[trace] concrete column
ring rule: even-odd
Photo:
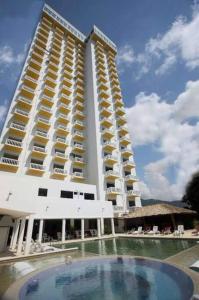
[[[33,226],[34,219],[32,215],[30,215],[28,223],[28,225],[26,237],[26,241],[24,254],[27,255],[29,254],[30,250],[32,236]]]
[[[114,218],[111,218],[111,228],[112,234],[114,237],[115,233],[114,220]]]
[[[44,221],[43,219],[40,219],[39,227],[38,240],[40,242],[42,242],[43,231],[43,227]]]
[[[19,218],[15,220],[15,224],[13,230],[12,238],[10,246],[11,250],[14,250],[16,246],[18,236],[20,224],[20,220]]]
[[[23,219],[22,217],[20,228],[18,243],[17,248],[17,255],[20,255],[21,253],[23,240],[25,227],[26,220],[25,216]]]
[[[101,223],[101,235],[104,235],[104,218],[102,218],[100,219]]]
[[[101,237],[101,232],[100,223],[100,219],[97,219],[97,227],[98,237]]]
[[[66,228],[65,229],[66,225],[66,220],[64,219],[62,219],[62,242],[66,241],[65,240]]]
[[[74,219],[70,219],[70,227],[74,229]]]
[[[81,239],[84,239],[84,219],[81,219]]]

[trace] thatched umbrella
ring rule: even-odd
[[[174,215],[196,214],[196,212],[195,211],[183,208],[181,208],[167,204],[154,204],[156,205],[143,206],[145,207],[137,208],[127,214],[126,214],[121,217],[123,219],[128,219],[141,218],[148,217],[165,215],[169,215],[171,216],[171,220],[174,227],[175,229],[175,219]]]

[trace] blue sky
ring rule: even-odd
[[[198,153],[199,141],[199,78],[199,9],[197,1],[179,0],[168,0],[164,1],[154,0],[128,0],[122,1],[116,0],[102,1],[84,0],[57,1],[47,0],[48,4],[86,35],[91,31],[93,24],[97,26],[115,42],[118,48],[118,65],[124,101],[126,106],[131,136],[133,142],[138,175],[141,180],[141,188],[144,199],[151,197],[168,200],[179,199],[183,193],[184,188],[192,173],[199,169],[199,157]],[[16,85],[32,35],[38,20],[43,1],[31,0],[5,1],[1,2],[0,13],[0,113],[1,125]]]

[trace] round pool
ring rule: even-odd
[[[190,299],[193,293],[193,285],[192,281],[188,275],[182,271],[171,265],[157,261],[140,258],[120,257],[94,258],[58,265],[41,272],[31,278],[21,287],[19,295],[19,300],[33,300],[37,299],[48,300],[110,300],[168,300],[186,300]]]

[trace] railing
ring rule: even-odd
[[[66,126],[60,124],[59,123],[57,128],[60,129],[64,130],[68,130],[70,129]]]
[[[48,76],[46,76],[45,80],[52,81],[50,82],[56,83],[56,80],[55,80]]]
[[[79,136],[84,137],[84,134],[82,132],[78,131],[74,131],[74,135],[78,135]]]
[[[66,114],[59,113],[58,116],[58,118],[62,118],[68,121],[69,121],[69,116],[68,118]]]
[[[33,63],[38,65],[41,66],[41,63],[36,60],[32,58],[31,57],[30,62],[34,62]]]
[[[115,171],[111,170],[107,171],[105,173],[106,176],[112,175],[115,176],[119,176],[119,173]]]
[[[84,158],[80,157],[82,158],[78,157],[74,157],[73,160],[75,162],[82,162],[83,163],[84,162]]]
[[[64,108],[70,110],[71,110],[71,106],[69,105],[63,104],[65,103],[60,103],[58,107],[59,108]]]
[[[113,122],[113,119],[104,117],[102,118],[100,118],[101,123],[102,122],[105,121],[111,123]]]
[[[132,196],[130,195],[135,196],[140,196],[141,195],[140,191],[132,190],[128,190],[127,193],[127,195]]]
[[[107,188],[106,192],[109,193],[121,193],[121,189],[116,187],[110,187],[108,188]]]
[[[22,146],[22,142],[17,141],[13,139],[7,139],[6,142],[6,144],[13,146],[21,147]]]
[[[76,110],[75,113],[75,115],[79,115],[84,116],[84,113],[79,110]]]
[[[37,146],[33,146],[33,150],[37,152],[41,152],[45,153],[45,148]]]
[[[123,161],[123,165],[124,167],[128,165],[135,165],[135,162],[132,160],[128,160],[124,162]]]
[[[76,148],[84,149],[84,145],[78,143],[74,143],[73,147],[78,147]]]
[[[84,126],[84,123],[80,121],[76,120],[74,123],[75,126],[76,124],[82,126]]]
[[[34,73],[39,75],[41,73],[39,71],[29,66],[28,65],[27,70],[28,70]],[[36,46],[39,48],[41,47]],[[43,50],[42,47],[41,49]]]
[[[16,108],[15,111],[16,113],[26,116],[30,115],[29,114],[29,112]]]
[[[102,109],[101,107],[100,113],[105,112],[103,111],[108,112],[111,114],[113,113],[113,110],[106,107],[106,109],[104,106]]]
[[[46,137],[47,139],[48,135],[47,132],[42,131],[38,130],[36,130],[36,135],[43,136],[41,137]]]
[[[19,96],[18,99],[20,101],[22,101],[28,104],[31,104],[32,102],[32,100],[25,98],[27,97]]]
[[[126,175],[125,178],[126,180],[130,179],[134,180],[138,180],[138,179],[135,175],[129,174],[130,175]]]
[[[69,87],[63,84],[62,84],[60,88],[63,89],[65,89],[71,92],[72,92],[72,88]]]
[[[113,160],[117,160],[117,157],[110,154],[109,154],[105,156],[104,155],[104,159],[105,161],[110,159]]]
[[[33,169],[42,170],[43,171],[44,170],[44,166],[40,164],[32,163],[30,163],[30,168]]]
[[[57,142],[66,143],[66,139],[58,137],[56,139]]]
[[[122,212],[124,210],[123,207],[118,206],[114,206],[114,211],[118,212]]]
[[[115,148],[116,146],[116,144],[110,141],[107,141],[103,143],[103,146],[110,146]]]
[[[56,156],[64,158],[68,158],[68,156],[64,153],[57,151],[55,153]]]
[[[35,83],[39,82],[35,79],[27,75],[26,76],[25,74],[24,79],[29,80]]]
[[[53,102],[53,99],[50,97],[44,94],[43,94],[41,98],[43,99],[47,99],[48,101]]]
[[[72,175],[78,177],[83,177],[83,172],[73,172]]]
[[[59,168],[54,168],[53,171],[55,173],[66,175],[67,174],[66,170]]]
[[[55,90],[56,89],[49,87],[51,86],[45,85],[44,84],[44,89],[47,89],[53,92],[54,94]]]
[[[39,117],[38,120],[40,122],[47,124],[49,124],[49,120],[44,118]]]
[[[50,113],[51,111],[51,109],[49,107],[41,105],[40,108],[42,110]]]
[[[102,131],[102,133],[107,133],[114,134],[114,130],[109,130],[111,129],[104,128]]]
[[[14,159],[7,158],[5,157],[1,157],[0,160],[1,163],[7,164],[15,166],[18,166],[18,160]]]
[[[25,131],[25,126],[15,123],[11,123],[10,128],[17,129],[23,131]]]

